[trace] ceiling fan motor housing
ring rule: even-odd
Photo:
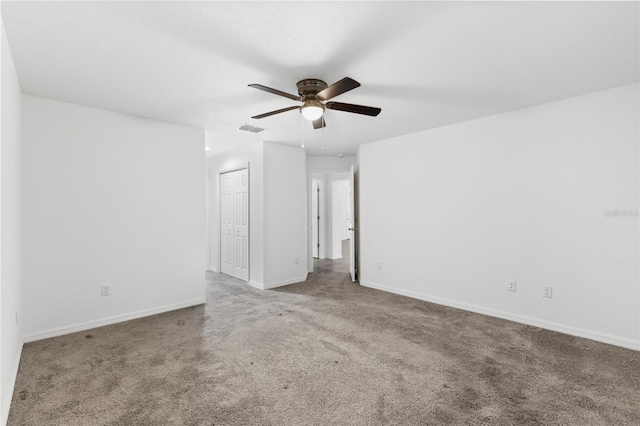
[[[315,98],[316,94],[321,91],[328,87],[327,83],[321,80],[317,79],[304,79],[297,83],[298,92],[301,97],[303,102],[309,99]]]

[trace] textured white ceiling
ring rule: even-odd
[[[207,141],[213,155],[258,140],[299,145],[303,138],[309,154],[318,156],[324,136],[325,154],[354,154],[359,144],[503,112],[639,81],[639,8],[636,2],[173,2],[2,2],[2,15],[23,92],[78,104],[209,129]],[[375,118],[336,111],[326,111],[327,129],[315,130],[294,111],[254,121],[251,116],[296,104],[288,99],[246,87],[255,82],[295,94],[297,80],[318,77],[330,84],[348,75],[363,86],[333,99],[337,101],[382,107],[382,113]],[[267,129],[257,135],[235,129],[245,123]]]

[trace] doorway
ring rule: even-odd
[[[342,257],[339,259],[314,259],[314,272],[331,272],[348,273],[350,268],[350,242],[347,238],[346,240],[341,240],[340,243],[342,247]]]
[[[249,273],[248,269],[249,261],[249,180],[247,168],[220,174],[220,215],[221,221],[220,258],[221,272],[248,282]]]
[[[350,188],[349,181],[350,173],[346,171],[321,172],[310,172],[309,211],[309,242],[310,255],[309,272],[320,271],[349,272],[350,251],[349,240],[351,236],[349,229],[351,220],[350,216]]]

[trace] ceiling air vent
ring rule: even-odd
[[[239,130],[248,131],[254,133],[258,133],[264,130],[263,128],[255,127],[250,125],[244,124],[238,128]]]

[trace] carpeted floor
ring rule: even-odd
[[[93,330],[27,344],[24,348],[8,425],[435,425],[441,424],[470,425],[640,425],[640,352],[634,351],[381,292],[351,283],[347,273],[319,269],[306,282],[264,292],[223,274],[208,273],[208,304]]]

